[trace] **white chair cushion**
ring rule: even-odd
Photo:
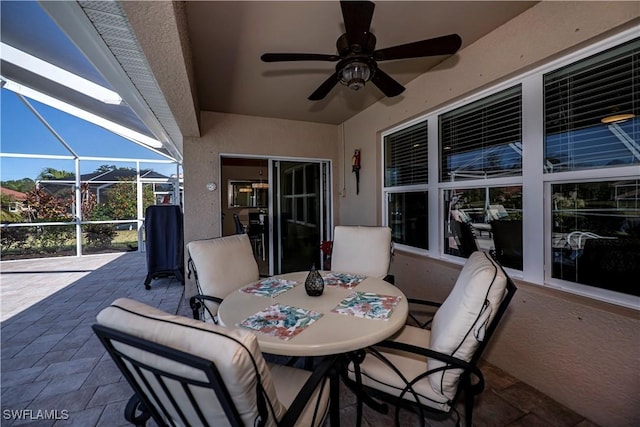
[[[192,241],[188,243],[187,248],[196,270],[201,294],[223,298],[232,292],[252,282],[259,280],[259,272],[257,263],[254,257],[250,241],[247,234],[240,234],[220,238]],[[209,309],[215,315],[217,311],[217,304],[210,302],[206,302]],[[211,319],[202,319],[206,321]]]
[[[303,385],[312,374],[312,372],[277,364],[268,363],[271,372],[271,376],[276,388],[278,399],[286,408],[290,407]],[[318,387],[309,400],[309,404],[296,422],[296,426],[303,427],[316,427],[321,425],[329,409],[329,382],[327,379],[323,387]],[[314,412],[316,412],[316,405],[319,393],[323,393],[319,401],[315,423],[313,423]]]
[[[389,270],[391,254],[391,230],[387,227],[349,226],[336,226],[334,230],[331,264],[331,270],[359,274],[373,277],[384,278]]]
[[[406,386],[406,382],[388,365],[373,355],[368,353],[360,366],[362,375],[362,384],[394,396],[400,396]],[[427,358],[416,354],[403,352],[392,349],[377,347],[376,349],[396,367],[409,382],[427,371]],[[448,403],[449,399],[432,388],[429,378],[425,377],[412,385],[412,390],[418,395],[417,399],[421,405],[447,412],[450,408]],[[390,338],[390,340],[423,347],[425,342],[429,342],[431,331],[411,326],[405,326],[400,331]],[[407,392],[401,397],[412,402],[416,402],[416,397],[411,392]],[[353,365],[349,365],[349,377],[355,381]]]
[[[287,408],[276,398],[277,392],[268,367],[263,358],[255,335],[249,331],[228,329],[188,318],[169,314],[144,304],[132,300],[121,298],[100,312],[97,317],[99,324],[151,341],[199,356],[215,363],[232,397],[245,425],[253,425],[257,415],[256,388],[257,381],[254,365],[251,359],[255,360],[262,384],[273,407],[277,419],[281,419]],[[216,425],[228,425],[227,419],[212,390],[198,390],[195,396],[206,418]],[[193,375],[201,373],[183,365],[179,365],[160,356],[135,349],[120,348],[131,356],[149,365],[173,370],[183,375]],[[275,425],[274,417],[270,415],[268,425]],[[186,396],[182,408],[189,407]],[[173,414],[172,419],[179,420],[177,414]]]
[[[450,294],[436,312],[432,322],[429,346],[433,350],[456,357],[469,362],[479,343],[483,340],[486,327],[491,323],[506,292],[507,279],[504,273],[488,254],[478,251],[472,254],[466,262]],[[431,385],[438,392],[452,399],[456,391],[460,370],[449,370],[430,376]],[[444,362],[432,359],[428,360],[429,370],[446,364]]]

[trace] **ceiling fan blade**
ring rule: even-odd
[[[455,34],[414,42],[378,50],[374,51],[374,59],[380,61],[422,57],[453,54],[460,48],[462,41],[459,35]]]
[[[266,53],[261,56],[262,61],[267,62],[299,61],[325,61],[334,62],[340,60],[340,57],[336,55],[319,54],[299,53]]]
[[[350,45],[358,45],[362,47],[366,46],[366,34],[369,32],[375,6],[374,3],[367,1],[341,1],[341,7],[348,41]]]
[[[398,95],[402,93],[405,89],[403,86],[387,74],[385,72],[378,68],[374,73],[370,81],[375,84],[387,97],[393,97]]]
[[[335,86],[340,80],[338,71],[337,71],[327,79],[308,97],[309,100],[314,101],[321,100],[326,97],[326,96]]]

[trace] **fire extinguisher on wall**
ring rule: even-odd
[[[354,154],[352,158],[352,170],[355,174],[356,180],[356,194],[359,194],[360,168],[361,170],[361,158],[360,149],[355,149]]]

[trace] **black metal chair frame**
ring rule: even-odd
[[[495,249],[494,254],[494,258],[502,265],[518,270],[522,270],[523,266],[523,248],[522,225],[522,220],[512,219],[514,220],[498,220],[490,222],[493,233],[493,240]]]
[[[474,252],[478,250],[476,239],[471,224],[460,222],[461,221],[452,220],[449,225],[453,236],[457,238],[459,247],[458,248],[462,257],[467,258]]]
[[[484,389],[484,377],[477,365],[483,352],[507,308],[517,289],[511,278],[505,273],[503,267],[497,264],[507,278],[506,294],[500,304],[493,320],[487,329],[484,338],[480,343],[469,362],[430,349],[388,340],[383,341],[367,349],[368,353],[380,359],[405,381],[406,385],[402,391],[401,396],[408,393],[414,396],[415,402],[380,391],[363,385],[363,390],[372,396],[395,405],[396,409],[395,416],[396,426],[400,426],[399,415],[402,408],[412,410],[420,415],[423,427],[425,415],[437,419],[447,419],[455,409],[455,405],[464,391],[465,414],[466,426],[471,427],[474,402],[475,396],[481,393]],[[417,392],[413,388],[413,384],[431,374],[450,369],[462,369],[460,380],[457,391],[453,399],[449,402],[451,409],[445,412],[426,406],[418,404]],[[444,366],[426,371],[414,379],[406,379],[401,373],[391,362],[378,351],[374,347],[400,350],[439,360],[448,363]],[[440,307],[440,303],[410,298],[408,302],[433,307]],[[361,374],[358,364],[354,364],[356,380],[352,387],[361,384]],[[430,325],[431,321],[421,322],[410,315],[422,328]],[[360,400],[357,405],[362,405]],[[380,405],[375,409],[380,410]],[[367,404],[367,398],[363,401]],[[382,411],[387,410],[383,406]]]
[[[190,254],[187,263],[187,268],[188,270],[187,277],[191,279],[191,274],[193,273],[197,288],[198,293],[190,298],[189,302],[192,313],[194,319],[199,320],[204,320],[204,310],[206,310],[215,324],[218,324],[217,318],[209,309],[205,303],[205,301],[211,301],[219,305],[224,299],[217,297],[203,294],[198,277],[197,270]]]
[[[169,426],[165,420],[171,420],[168,409],[162,404],[157,391],[150,385],[148,379],[141,373],[144,371],[152,375],[161,387],[164,395],[174,410],[181,418],[182,425],[189,425],[184,411],[177,403],[167,384],[166,379],[180,383],[184,392],[188,397],[194,411],[204,426],[209,425],[191,391],[190,386],[209,388],[213,390],[231,425],[239,427],[243,426],[242,420],[230,394],[214,362],[197,356],[100,325],[93,325],[94,331],[135,392],[125,407],[125,419],[137,426],[144,426],[151,416],[159,426]],[[317,387],[331,375],[336,363],[336,357],[324,359],[315,369],[278,424],[280,426],[293,426],[306,406]],[[118,342],[190,367],[202,371],[207,380],[199,381],[149,366],[124,354],[115,347],[113,342]],[[249,352],[257,377],[257,385],[256,389],[259,415],[255,426],[264,426],[273,410],[271,403],[263,388],[255,361]],[[143,382],[146,389],[151,392],[149,397],[133,374],[132,368]],[[314,416],[317,417],[318,403],[321,396],[318,396]]]

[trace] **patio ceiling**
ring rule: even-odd
[[[402,96],[385,99],[378,89],[370,84],[357,93],[338,85],[323,101],[310,101],[306,98],[333,72],[334,64],[319,62],[263,63],[259,56],[266,52],[286,52],[335,53],[335,41],[344,31],[340,5],[334,1],[298,1],[284,2],[264,1],[122,2],[76,1],[44,2],[2,2],[2,42],[115,91],[124,99],[121,105],[103,103],[2,60],[2,76],[74,105],[160,141],[163,146],[160,150],[177,159],[182,159],[182,136],[199,136],[199,114],[201,110],[334,124],[341,123],[379,101],[392,105],[402,100]],[[534,5],[533,1],[406,1],[378,1],[376,5],[371,28],[378,40],[377,49],[454,33],[463,37],[462,49]],[[436,57],[383,62],[380,67],[404,86],[449,57]]]

